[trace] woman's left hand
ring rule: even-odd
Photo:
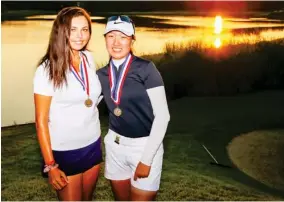
[[[134,176],[134,179],[136,182],[137,178],[144,178],[148,177],[150,172],[151,166],[146,165],[141,162],[139,162],[136,169]]]

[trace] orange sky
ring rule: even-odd
[[[243,12],[251,10],[258,10],[260,7],[261,2],[257,2],[237,1],[230,1],[226,2],[222,1],[188,1],[186,4],[187,8],[190,10],[194,10],[202,12],[202,11],[215,12],[233,12],[231,11]]]

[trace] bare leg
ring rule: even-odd
[[[95,189],[99,174],[100,168],[100,164],[97,165],[88,170],[83,173],[83,201],[92,201],[93,193]]]
[[[111,182],[112,191],[114,195],[115,200],[118,201],[129,201],[130,199],[130,188],[131,186],[130,179],[126,179],[128,180],[113,180],[109,181]]]
[[[82,199],[82,175],[80,172],[80,174],[69,176],[67,176],[69,182],[62,190],[58,190],[57,193],[57,195],[60,201],[81,201]]]
[[[131,187],[131,195],[130,200],[133,201],[154,201],[157,193],[157,191],[147,191],[136,188],[132,186]]]

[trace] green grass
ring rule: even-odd
[[[251,94],[247,94],[231,97],[187,97],[169,102],[171,119],[164,142],[165,152],[161,185],[157,200],[181,200],[185,201],[192,200],[284,200],[283,187],[277,186],[284,182],[283,174],[275,174],[275,169],[281,150],[272,150],[278,152],[277,155],[270,155],[265,164],[262,163],[263,157],[258,155],[266,152],[267,148],[276,146],[270,142],[283,142],[284,136],[283,128],[284,112],[284,91],[269,91]],[[33,124],[2,128],[2,160],[2,177],[1,182],[2,200],[57,200],[56,196],[40,173],[40,153],[36,137],[36,132]],[[103,166],[94,196],[94,200],[113,200],[110,186],[108,182],[103,176]],[[233,166],[233,168],[223,168],[209,164],[212,160],[200,144],[205,144],[220,163]],[[232,144],[234,138],[246,133],[250,134],[251,139],[234,143],[234,152],[227,146]],[[102,130],[104,136],[107,130],[107,120],[102,118]],[[277,141],[269,141],[270,133],[278,134]],[[255,141],[255,135],[261,133],[262,141]],[[244,162],[251,163],[238,163],[235,159],[240,159]],[[252,169],[261,164],[263,169]],[[279,164],[278,170],[282,168]],[[264,133],[260,131],[269,131]]]

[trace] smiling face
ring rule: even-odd
[[[112,31],[108,33],[105,36],[106,47],[109,54],[113,59],[121,59],[125,57],[130,53],[131,49],[132,41],[132,37],[130,36],[128,36],[119,31]]]
[[[90,36],[90,30],[89,25],[87,19],[83,16],[80,16],[72,18],[70,30],[70,35],[69,40],[70,46],[73,51],[79,51],[83,49],[87,44],[89,42]]]

